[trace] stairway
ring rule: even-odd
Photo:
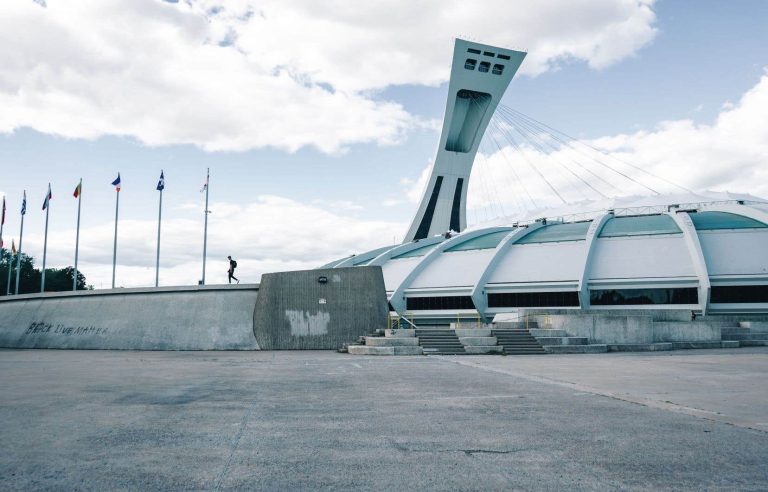
[[[491,334],[497,338],[497,343],[503,346],[505,355],[512,355],[543,354],[547,353],[535,337],[532,336],[528,329],[522,328],[513,328],[511,329],[492,329]]]
[[[419,339],[419,344],[422,348],[424,354],[455,355],[466,353],[463,345],[457,336],[455,330],[443,329],[417,329],[415,331],[415,336]]]
[[[740,322],[738,327],[723,327],[721,336],[723,341],[738,341],[741,347],[754,346],[768,346],[768,324],[757,322]]]

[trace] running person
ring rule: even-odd
[[[237,261],[233,260],[231,256],[228,256],[229,263],[228,278],[229,283],[231,284],[231,280],[234,279],[239,285],[239,280],[238,278],[234,276],[234,270],[235,270],[237,266]]]

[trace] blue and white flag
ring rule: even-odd
[[[23,198],[21,210],[21,214],[22,216],[26,214],[26,193],[24,190],[23,197]]]
[[[121,188],[121,182],[120,173],[118,173],[118,175],[116,179],[111,183],[114,187],[115,186],[117,192],[119,192]]]
[[[52,194],[50,184],[49,182],[49,187],[42,208],[42,210],[46,210],[48,208],[50,199],[52,199]]]
[[[162,170],[161,169],[161,174],[156,188],[158,191],[162,191],[164,189],[165,185],[164,174]]]

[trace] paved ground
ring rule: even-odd
[[[396,489],[483,490],[536,489],[768,489],[768,348],[629,354],[504,357],[358,357],[328,352],[196,352],[0,351],[0,489],[206,489]]]

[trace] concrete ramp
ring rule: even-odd
[[[217,286],[98,290],[73,293],[48,293],[44,295],[23,295],[0,298],[0,347],[8,348],[116,349],[121,350],[258,350],[259,346],[253,334],[253,314],[258,292],[258,285]]]

